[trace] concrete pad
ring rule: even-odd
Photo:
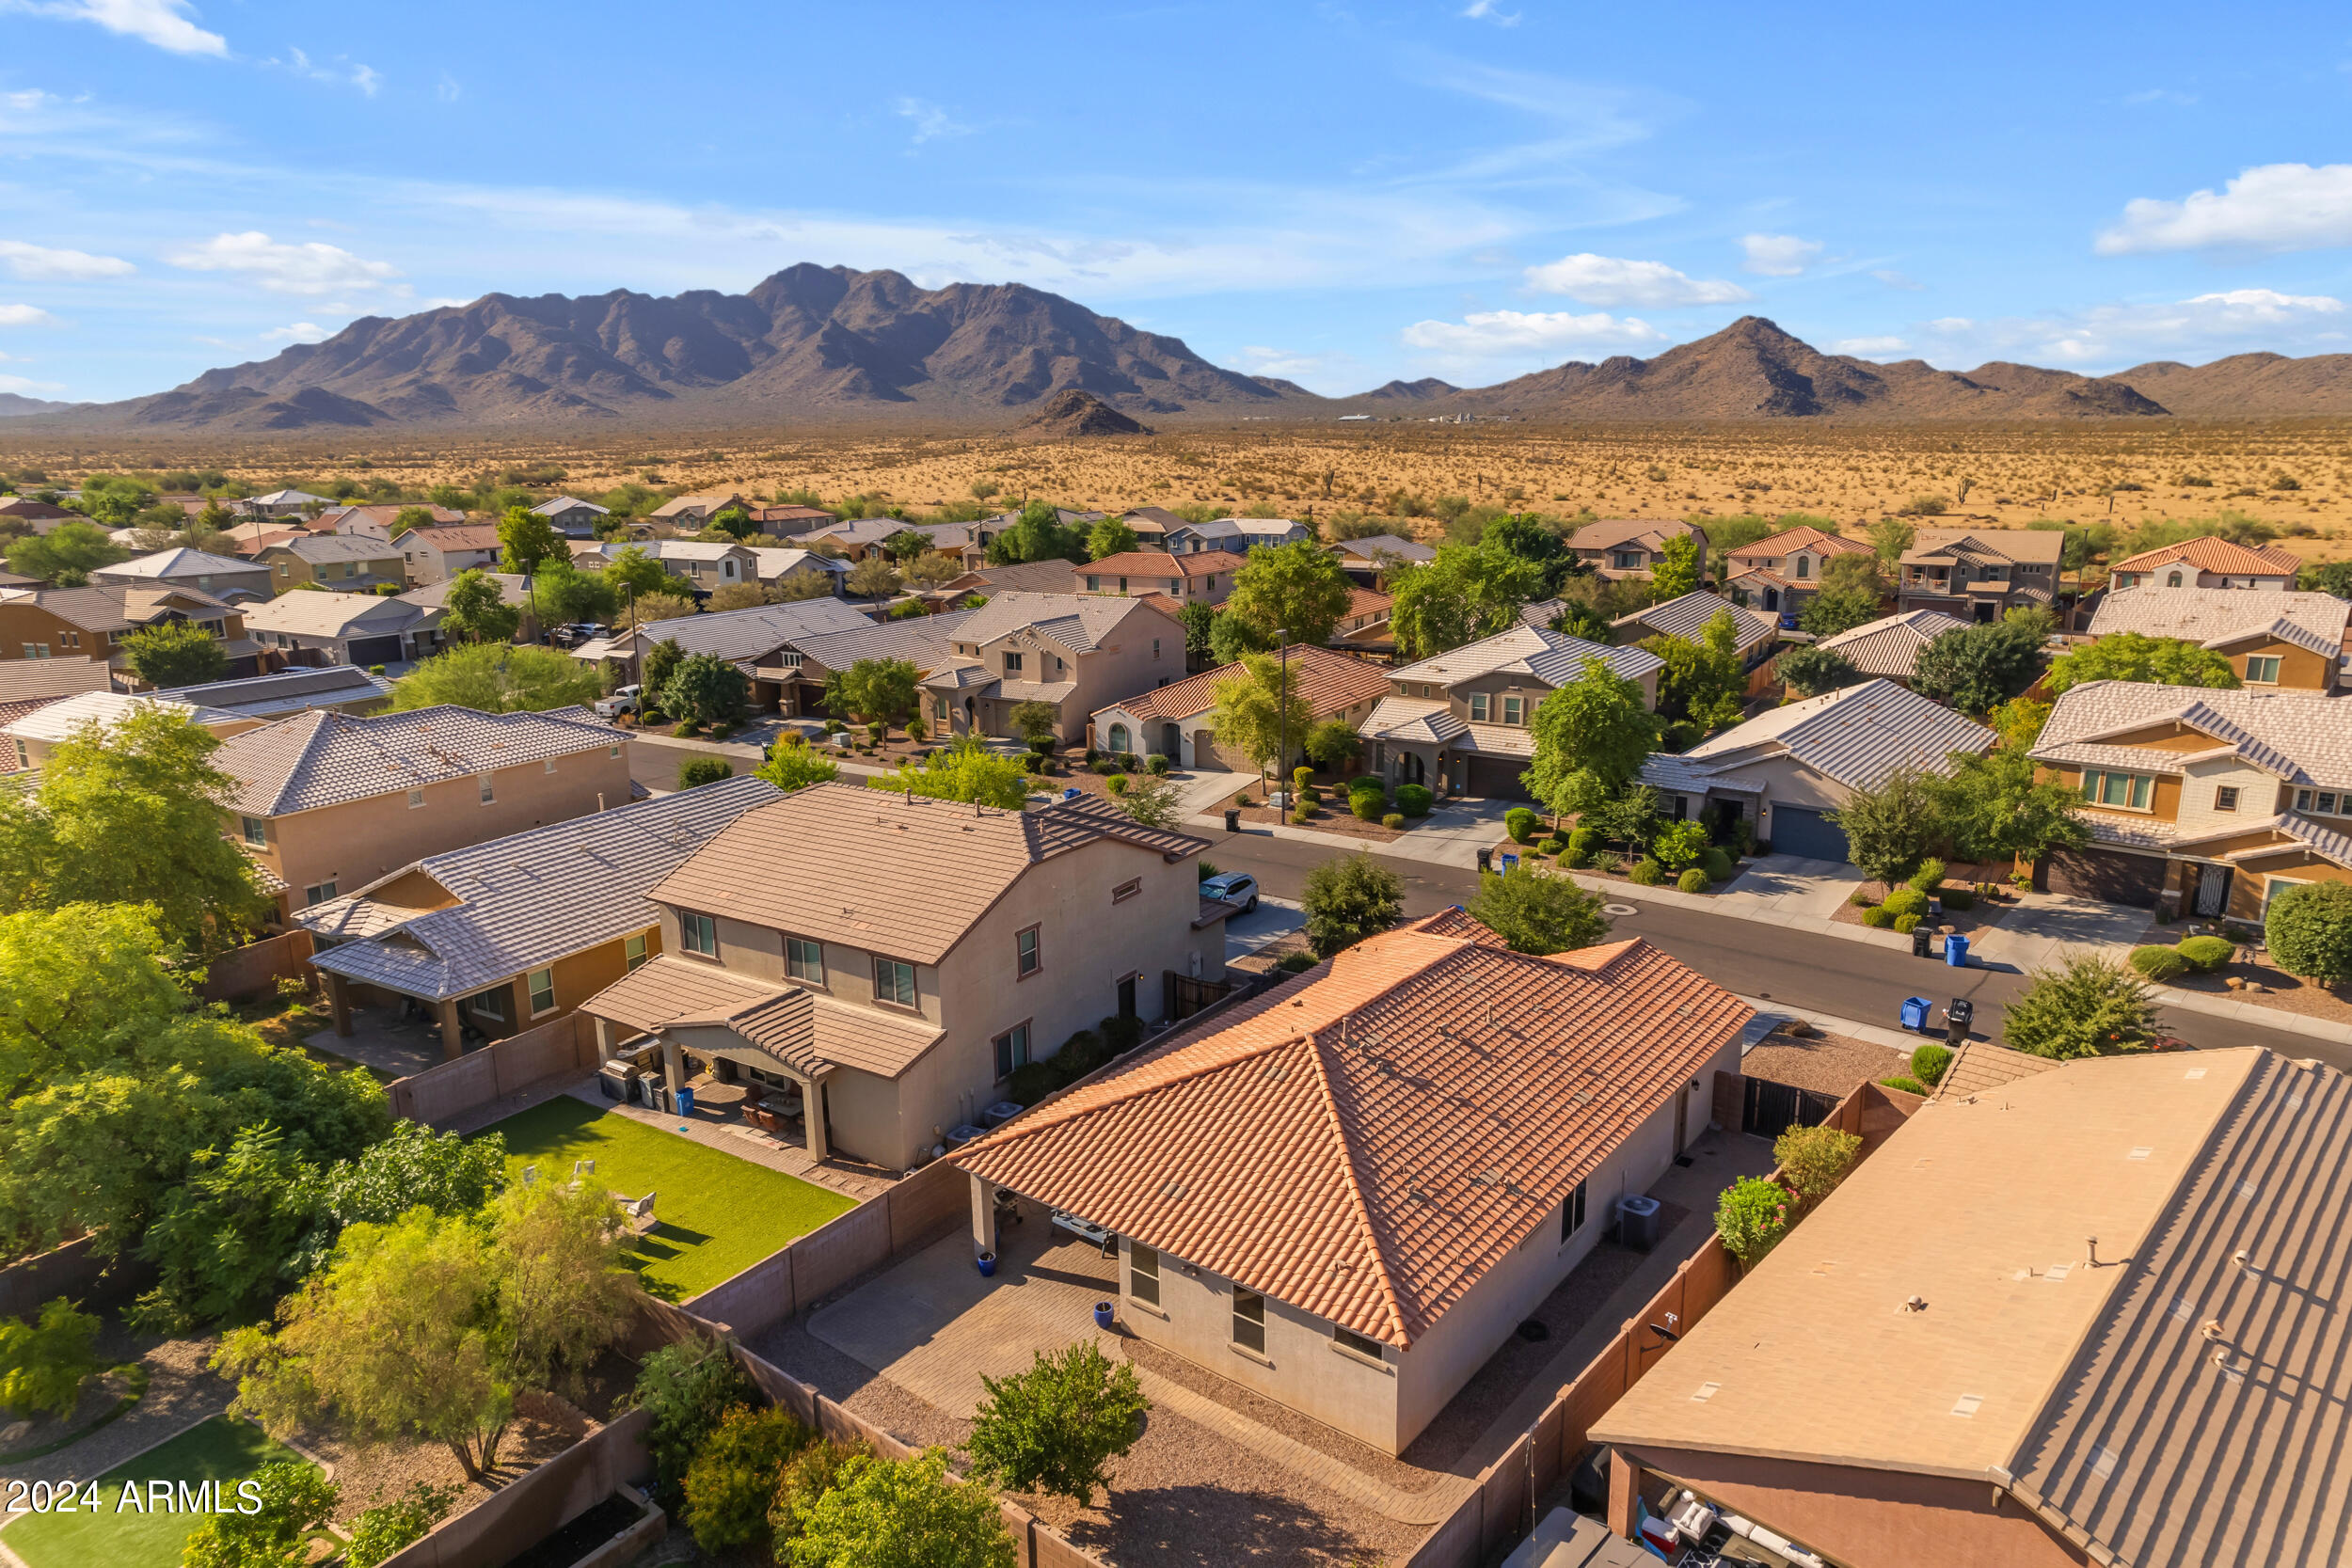
[[[1777,915],[1796,914],[1826,919],[1832,917],[1865,878],[1859,868],[1851,864],[1772,854],[1754,861],[1732,882],[1712,895],[1718,905],[1734,906]]]
[[[2151,917],[2148,910],[2092,899],[2055,895],[2035,895],[2005,915],[2000,925],[1983,933],[1974,944],[1974,955],[1989,962],[2006,962],[2025,971],[2054,966],[2079,953],[2121,958],[2141,940]]]
[[[1254,954],[1288,933],[1301,929],[1305,924],[1302,907],[1295,901],[1279,899],[1261,893],[1257,911],[1227,918],[1225,924],[1227,962]]]

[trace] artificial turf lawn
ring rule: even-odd
[[[193,1513],[115,1511],[126,1481],[154,1479],[191,1483],[217,1479],[233,1497],[234,1485],[270,1463],[302,1457],[269,1439],[258,1427],[216,1416],[99,1477],[100,1511],[17,1515],[0,1538],[30,1568],[178,1568],[186,1539],[203,1516]]]
[[[574,1160],[596,1159],[596,1182],[630,1199],[654,1191],[657,1226],[637,1246],[644,1277],[684,1301],[724,1280],[854,1206],[851,1198],[711,1148],[672,1132],[597,1108],[569,1095],[561,1095],[484,1130],[503,1134],[513,1171],[535,1163],[542,1180],[569,1181]]]

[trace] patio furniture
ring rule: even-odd
[[[624,1198],[617,1193],[611,1194],[619,1203],[626,1225],[631,1234],[641,1236],[652,1231],[657,1226],[654,1211],[657,1194],[649,1191],[644,1197],[634,1200]]]

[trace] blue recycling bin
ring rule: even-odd
[[[1519,863],[1520,857],[1517,853],[1505,852],[1501,856],[1501,862],[1503,873],[1507,875]]]
[[[1933,1005],[1929,998],[1914,996],[1901,1003],[1900,1012],[1901,1027],[1908,1031],[1926,1032]]]
[[[689,1086],[682,1085],[674,1093],[675,1114],[681,1117],[691,1117],[693,1111],[693,1090]]]
[[[1957,933],[1947,935],[1945,951],[1946,960],[1948,966],[1958,968],[1967,967],[1968,939]]]

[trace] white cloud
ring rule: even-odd
[[[436,96],[441,103],[456,103],[462,95],[463,88],[460,83],[446,71],[442,71],[436,85]]]
[[[56,318],[45,309],[26,304],[0,304],[0,326],[18,326],[56,324]]]
[[[0,374],[0,392],[25,394],[52,393],[64,390],[64,383],[37,381],[20,376]]]
[[[1632,306],[1658,308],[1746,301],[1753,297],[1747,290],[1727,280],[1695,279],[1661,262],[1612,258],[1581,252],[1525,270],[1527,287],[1539,292],[1565,294],[1587,304],[1605,307]]]
[[[363,63],[352,62],[347,56],[338,55],[332,63],[315,63],[300,47],[289,46],[286,58],[270,57],[261,62],[262,66],[283,69],[310,80],[335,85],[347,84],[357,87],[367,97],[375,97],[383,79],[379,72]]]
[[[1750,233],[1740,240],[1746,258],[1743,268],[1753,274],[1771,277],[1789,277],[1802,274],[1826,248],[1821,243],[1784,234]]]
[[[1459,14],[1465,19],[1487,21],[1505,28],[1516,27],[1522,19],[1522,13],[1502,11],[1492,0],[1474,0]]]
[[[12,111],[29,114],[48,104],[59,102],[55,96],[40,89],[23,89],[0,94],[0,103],[4,103]]]
[[[320,341],[332,335],[329,330],[309,322],[297,322],[285,326],[266,330],[259,335],[262,341],[269,342],[293,342],[309,343]]]
[[[374,97],[382,82],[380,74],[364,64],[357,64],[352,74],[353,84],[358,87],[366,97]]]
[[[2352,163],[2314,166],[2303,163],[2251,166],[2228,182],[2222,193],[2200,189],[2178,202],[2143,198],[2127,202],[2121,222],[2097,236],[2094,248],[2105,255],[2217,248],[2283,251],[2352,245]]]
[[[1427,320],[1406,326],[1401,336],[1407,346],[1456,358],[1480,358],[1517,354],[1563,352],[1579,348],[1597,350],[1645,347],[1668,341],[1665,334],[1638,318],[1613,316],[1607,313],[1528,312],[1498,310],[1470,313],[1459,323]]]
[[[1924,286],[1905,274],[1893,269],[1872,270],[1870,276],[1889,288],[1905,291],[1915,292],[1922,290]]]
[[[31,0],[22,8],[62,19],[90,22],[117,35],[135,38],[173,53],[227,56],[226,39],[199,27],[189,19],[193,8],[185,0]]]
[[[2197,95],[2173,89],[2149,88],[2126,94],[2121,102],[2126,105],[2140,106],[2159,103],[2176,106],[2193,105],[2200,101]]]
[[[16,277],[40,280],[83,280],[129,275],[137,269],[129,261],[70,249],[45,247],[16,240],[0,240],[0,262]]]
[[[1974,330],[1976,324],[1969,318],[1953,316],[1934,319],[1928,324],[1931,330],[1947,334],[1966,333]]]
[[[385,285],[401,275],[390,263],[364,260],[342,248],[318,242],[289,244],[276,242],[261,231],[225,233],[166,254],[165,260],[175,266],[193,271],[224,272],[247,276],[270,292],[318,296],[342,290],[370,290]]]
[[[969,135],[974,127],[956,122],[943,107],[917,98],[901,97],[894,103],[894,113],[914,122],[913,140],[916,145],[939,137]]]
[[[2352,338],[2352,309],[2334,296],[2291,294],[2269,289],[2254,288],[2205,293],[2172,302],[2112,304],[2041,316],[1983,321],[1945,317],[1925,327],[1943,341],[1939,364],[1970,354],[2065,366],[2090,373],[2153,358],[2209,358],[2224,354],[2259,349],[2294,353],[2341,351]]]
[[[1867,357],[1873,357],[1905,353],[1909,346],[1903,339],[1891,336],[1849,338],[1835,341],[1831,346],[1835,354]]]

